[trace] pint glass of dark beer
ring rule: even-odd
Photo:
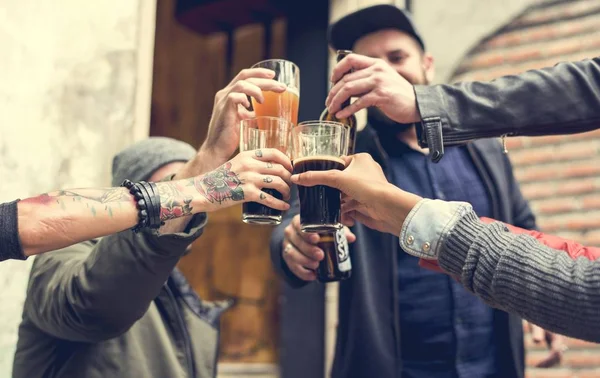
[[[240,132],[240,152],[265,148],[275,148],[289,156],[289,151],[290,135],[292,127],[292,123],[284,118],[268,117],[261,116],[250,119],[242,120]],[[270,208],[264,205],[254,202],[248,202],[243,204],[242,217],[243,222],[250,224],[277,225],[281,223],[282,215],[282,211]],[[264,192],[270,194],[279,199],[283,198],[281,194],[274,189],[264,188]]]
[[[347,154],[348,128],[339,122],[319,121],[307,121],[300,124],[292,129],[292,155],[294,170],[294,174],[310,171],[320,171],[337,169],[342,171],[346,166],[341,157]],[[341,200],[341,194],[339,190],[323,185],[318,185],[311,187],[298,187],[300,206],[301,227],[302,231],[319,233],[334,232],[342,227],[340,210]]]

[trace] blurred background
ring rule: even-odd
[[[299,65],[302,73],[300,121],[319,117],[328,88],[328,76],[333,56],[326,43],[325,34],[328,23],[360,8],[385,2],[410,9],[437,64],[436,82],[487,80],[500,76],[553,65],[563,60],[578,60],[600,55],[600,0],[420,0],[416,1],[332,0],[277,1],[261,0],[87,0],[0,0],[0,202],[64,187],[108,186],[112,156],[126,145],[150,135],[171,136],[199,146],[205,136],[216,90],[223,88],[238,71],[266,58],[287,58]],[[207,231],[195,246],[198,251],[182,259],[179,267],[204,299],[233,298],[236,304],[222,319],[220,370],[221,377],[278,377],[278,359],[286,353],[308,352],[316,370],[310,377],[324,376],[329,369],[336,324],[336,285],[313,284],[294,293],[280,282],[272,270],[268,252],[270,228],[243,225],[240,220],[241,206],[212,215]],[[508,139],[508,150],[524,193],[531,202],[542,230],[577,240],[585,244],[600,246],[600,131],[581,135]],[[26,262],[4,262],[0,268],[0,377],[9,377],[31,259]],[[548,370],[528,368],[528,377],[600,377],[600,349],[589,343],[569,339],[570,348],[559,367]],[[314,322],[315,328],[306,332],[306,339],[289,342],[284,333],[291,327],[279,305],[293,299]],[[546,353],[528,340],[527,365],[533,365]],[[319,303],[302,304],[298,299],[306,292],[316,292],[324,299]]]

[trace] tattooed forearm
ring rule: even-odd
[[[25,201],[29,203],[48,204],[53,201],[68,200],[81,202],[82,200],[86,200],[100,204],[104,204],[133,201],[133,198],[127,190],[123,188],[107,188],[105,189],[85,189],[63,190],[55,192],[46,193],[39,196],[26,199]]]
[[[100,188],[98,189],[81,189],[63,190],[47,193],[34,197],[23,200],[26,204],[45,205],[58,204],[62,210],[66,210],[71,203],[85,204],[90,210],[95,217],[97,213],[96,206],[102,206],[107,213],[112,217],[113,213],[112,205],[135,201],[126,188]]]
[[[178,218],[184,216],[192,215],[193,208],[191,205],[193,198],[190,196],[183,195],[183,189],[173,182],[165,183],[167,182],[157,185],[161,201],[160,218],[163,221]]]
[[[231,162],[227,162],[222,166],[215,170],[206,174],[206,175],[192,179],[193,184],[198,192],[202,194],[211,203],[216,203],[220,204],[227,200],[238,201],[244,201],[244,192],[242,186],[243,183],[235,172],[231,171]]]

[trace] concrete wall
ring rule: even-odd
[[[0,133],[0,201],[7,201],[63,187],[102,186],[109,184],[111,159],[115,151],[148,134],[154,27],[155,0],[63,0],[59,2],[48,0],[0,0]],[[2,262],[0,268],[0,377],[9,377],[31,258],[28,262]]]

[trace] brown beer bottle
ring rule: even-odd
[[[324,253],[324,259],[320,261],[317,271],[317,277],[318,281],[324,283],[345,280],[351,276],[351,263],[348,244],[344,229],[342,228],[333,233],[328,233],[320,234],[320,240],[317,246],[322,249]]]
[[[329,121],[339,122],[343,124],[349,128],[348,155],[354,154],[355,150],[356,137],[357,127],[357,120],[354,114],[346,118],[340,119],[336,118],[335,115],[329,113],[327,107],[321,115],[320,120]],[[337,50],[337,62],[339,62],[346,56],[352,53],[352,51],[346,50]],[[351,104],[350,98],[348,98],[341,106],[342,110],[343,109]]]

